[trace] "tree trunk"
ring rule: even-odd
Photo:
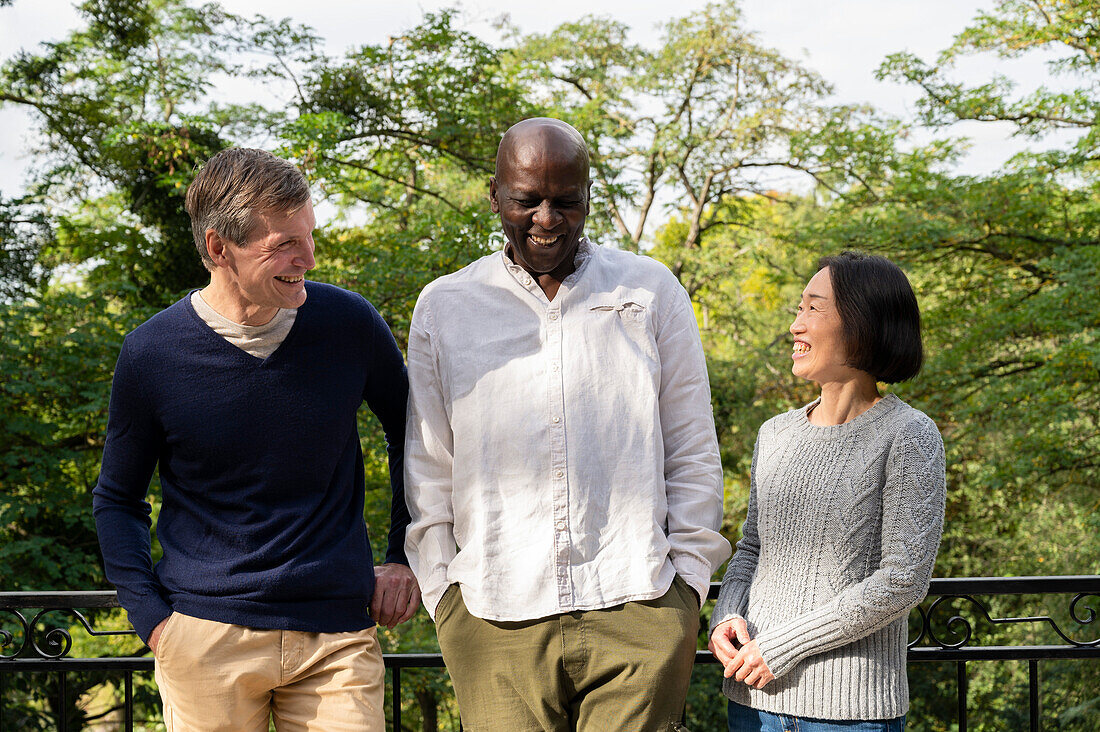
[[[438,732],[437,702],[436,695],[429,689],[423,688],[415,690],[415,696],[421,712],[422,722],[422,732]]]

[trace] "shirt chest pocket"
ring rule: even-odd
[[[590,326],[588,337],[595,343],[606,343],[610,349],[620,343],[625,350],[644,357],[646,361],[654,364],[658,362],[655,330],[652,320],[652,310],[649,305],[634,299],[623,298],[590,304],[588,315]]]

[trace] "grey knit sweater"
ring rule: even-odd
[[[906,672],[907,614],[926,594],[941,534],[945,499],[945,456],[939,432],[930,418],[889,394],[855,419],[839,426],[814,426],[806,417],[809,406],[774,417],[761,427],[754,452],[750,498],[743,534],[725,575],[710,627],[736,616],[743,617],[776,679],[759,691],[728,678],[723,688],[727,696],[738,703],[771,712],[834,720],[889,719],[906,713],[909,705]]]

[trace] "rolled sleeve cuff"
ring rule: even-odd
[[[682,554],[672,557],[672,563],[676,571],[696,593],[700,599],[700,603],[705,602],[709,592],[711,569],[710,564],[692,555]]]

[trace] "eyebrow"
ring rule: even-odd
[[[541,191],[534,189],[529,189],[518,186],[511,186],[507,193],[507,195],[513,198],[536,198],[541,200],[548,197],[544,195]],[[548,196],[552,200],[574,197],[583,197],[584,190],[562,191],[558,195]]]
[[[810,293],[806,295],[806,297],[811,299],[828,300],[828,298],[822,295],[814,294]]]

